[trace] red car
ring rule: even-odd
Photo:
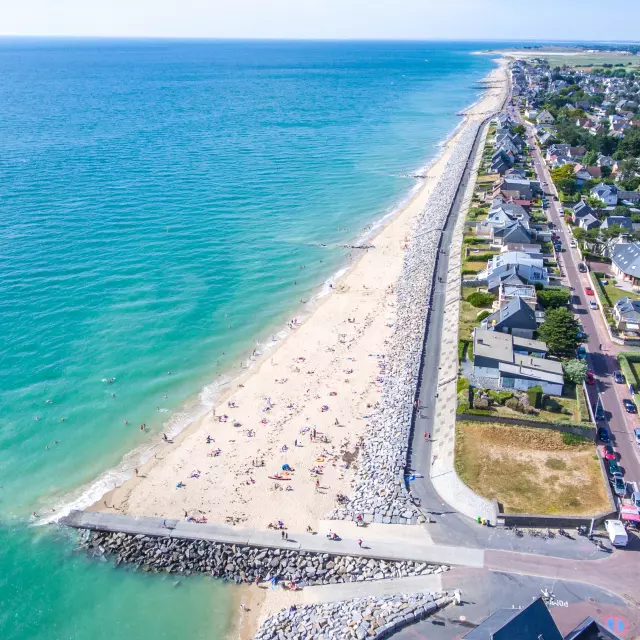
[[[586,287],[585,290],[586,294],[592,296],[594,295],[594,292],[592,288],[588,287]]]
[[[593,371],[588,371],[586,374],[585,381],[587,385],[591,385],[595,384],[595,380]]]
[[[604,445],[602,448],[602,455],[605,460],[614,460],[616,459],[616,455],[611,445]]]

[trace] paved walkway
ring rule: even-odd
[[[184,539],[200,540],[265,548],[286,549],[317,553],[328,553],[336,555],[351,555],[393,561],[410,561],[476,567],[482,567],[484,563],[484,550],[452,546],[430,544],[428,537],[422,542],[402,542],[378,539],[367,541],[360,547],[356,537],[351,538],[345,537],[337,541],[328,540],[324,532],[313,534],[288,531],[288,540],[282,539],[280,531],[261,531],[214,524],[199,524],[183,521],[92,512],[74,511],[60,523],[74,528]],[[334,531],[339,532],[340,522],[336,522]],[[359,537],[365,538],[366,526]]]
[[[475,180],[479,167],[489,126],[487,122],[479,139],[474,159],[466,179],[466,186],[458,206],[456,222],[449,245],[448,268],[446,274],[443,329],[440,344],[437,391],[434,424],[432,433],[433,443],[431,449],[430,476],[433,486],[441,498],[456,510],[471,518],[481,517],[495,523],[498,515],[497,504],[478,495],[462,482],[455,471],[454,459],[457,396],[458,360],[458,332],[460,309],[460,289],[462,258],[462,246],[466,215],[471,203],[475,187]],[[425,364],[433,369],[433,363]]]

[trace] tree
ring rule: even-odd
[[[556,182],[560,180],[570,179],[574,179],[574,171],[575,165],[572,163],[568,163],[563,165],[552,170],[551,173],[552,179]]]
[[[467,301],[473,306],[478,308],[488,306],[493,302],[494,298],[492,294],[485,292],[480,291],[476,291],[467,297]]]
[[[588,166],[593,166],[597,163],[598,153],[594,150],[590,150],[584,156],[582,161],[583,165]]]
[[[522,137],[526,135],[526,129],[524,125],[519,124],[519,125],[514,126],[512,130],[514,134],[518,135]]]
[[[585,380],[588,367],[585,361],[577,359],[573,359],[563,363],[563,367],[565,379],[576,384],[580,384]]]
[[[566,356],[573,355],[582,341],[577,335],[581,329],[579,322],[573,316],[569,309],[564,308],[553,308],[546,311],[545,316],[545,320],[540,326],[538,332],[539,338],[546,343],[550,353],[559,356]]]
[[[537,297],[541,306],[546,309],[552,309],[564,306],[568,304],[570,293],[565,289],[554,287],[550,287],[538,292]]]

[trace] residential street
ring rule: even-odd
[[[589,389],[593,405],[595,405],[597,390],[600,394],[607,417],[606,423],[612,435],[612,443],[620,455],[620,465],[625,470],[625,480],[640,482],[640,460],[633,433],[634,428],[640,426],[637,416],[625,413],[621,400],[629,397],[626,385],[619,385],[614,382],[613,373],[618,367],[615,355],[623,349],[611,342],[600,312],[589,308],[588,303],[590,298],[585,292],[585,286],[589,286],[587,274],[580,274],[577,265],[579,261],[578,254],[570,249],[570,236],[564,218],[558,213],[558,203],[549,198],[551,221],[557,226],[564,250],[560,255],[560,264],[563,276],[574,291],[572,308],[589,337],[585,345],[588,352],[587,361],[596,378],[596,384]],[[542,185],[546,192],[557,195],[547,166],[542,157],[536,141],[532,146],[536,172],[541,182],[547,182],[547,186]],[[525,121],[529,135],[534,128]]]

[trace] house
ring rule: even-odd
[[[574,224],[577,224],[580,219],[588,215],[593,215],[594,211],[583,199],[572,208],[571,213],[572,220]]]
[[[533,239],[533,233],[519,221],[515,220],[501,227],[492,227],[492,244],[502,246],[506,244],[521,243],[530,244]]]
[[[597,160],[597,165],[600,167],[612,167],[614,163],[614,161],[612,157],[603,155],[600,155]]]
[[[482,328],[527,338],[532,338],[535,330],[537,329],[537,324],[535,311],[519,296],[514,296],[507,303],[503,305],[495,312],[482,321]]]
[[[544,342],[480,328],[475,328],[473,332],[474,375],[481,378],[497,379],[500,386],[507,389],[525,390],[537,385],[541,386],[544,392],[551,395],[562,395],[564,380],[561,362],[545,359],[548,349]]]
[[[462,640],[619,640],[621,639],[593,618],[588,617],[565,636],[561,634],[542,597],[540,597],[524,607],[505,609],[499,609],[468,633],[462,636]]]
[[[584,166],[580,164],[576,164],[573,169],[575,177],[579,186],[585,182],[591,180],[591,176]]]
[[[497,184],[494,190],[494,196],[501,194],[505,199],[524,200],[532,200],[536,194],[540,192],[540,182],[536,180],[530,180],[526,178],[508,176],[504,176]]]
[[[507,282],[502,282],[499,289],[498,294],[497,309],[508,303],[512,300],[517,298],[527,305],[535,312],[537,305],[537,294],[534,286],[527,284],[519,284]]]
[[[581,159],[586,154],[587,150],[584,146],[577,146],[575,147],[570,147],[567,155],[571,158],[575,160],[576,159]]]
[[[494,295],[499,295],[502,283],[508,283],[516,285],[523,285],[527,283],[527,280],[522,276],[518,274],[518,267],[516,266],[491,275],[488,279],[487,284],[487,290]]]
[[[613,309],[617,327],[620,331],[640,333],[640,301],[631,299],[630,297],[625,297],[616,302]]]
[[[548,162],[552,161],[553,157],[557,157],[561,156],[568,157],[569,151],[571,147],[569,144],[554,144],[549,146],[547,150],[545,158]]]
[[[593,179],[600,179],[602,176],[601,168],[597,166],[589,166],[585,167],[585,169],[589,174],[592,180]]]
[[[526,119],[532,120],[536,120],[539,114],[539,111],[535,109],[528,109],[524,111],[524,115]]]
[[[612,270],[615,276],[627,281],[631,281],[634,286],[640,284],[640,243],[635,242],[633,243],[623,241],[616,244],[613,248],[611,259],[612,259]]]
[[[489,260],[487,268],[477,275],[478,280],[488,281],[492,276],[504,273],[513,267],[517,267],[517,275],[529,283],[541,282],[545,286],[549,281],[547,268],[542,265],[544,261],[542,257],[533,257],[526,253],[517,251],[511,251],[495,255]]]
[[[536,120],[538,124],[554,124],[555,120],[554,116],[546,109],[537,115]]]
[[[540,143],[540,144],[545,145],[549,144],[555,137],[555,133],[553,131],[547,130],[539,134],[538,136]]]
[[[634,205],[640,204],[640,192],[636,191],[632,191],[622,190],[618,189],[618,200]]]
[[[621,227],[624,229],[633,232],[633,223],[630,217],[622,216],[608,216],[602,223],[600,227],[602,229],[609,229],[615,226],[617,227]]]
[[[514,157],[503,149],[499,149],[492,155],[491,162],[491,166],[492,172],[502,175],[508,171],[512,166],[514,161]]]
[[[579,219],[578,224],[579,227],[585,230],[596,229],[600,227],[600,222],[593,214],[588,214]]]
[[[616,186],[604,183],[599,183],[592,188],[590,192],[591,196],[598,199],[606,205],[609,206],[613,206],[617,205],[618,199],[618,190]]]

